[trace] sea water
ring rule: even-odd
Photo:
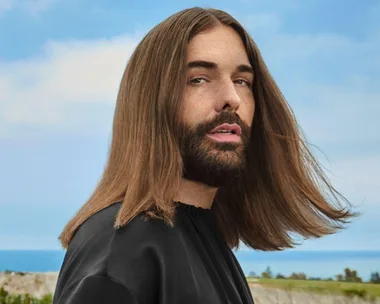
[[[252,272],[259,276],[269,266],[274,275],[281,274],[287,276],[294,272],[302,272],[311,277],[328,278],[330,277],[334,279],[337,274],[343,274],[345,268],[349,268],[358,272],[358,276],[367,281],[370,277],[371,273],[376,271],[380,272],[380,251],[301,251],[291,250],[280,252],[264,252],[249,250],[239,250],[233,252],[237,258],[244,272],[247,276]],[[13,271],[36,272],[42,272],[59,271],[65,255],[65,251],[59,250],[0,250],[0,271],[10,270]]]

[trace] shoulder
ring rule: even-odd
[[[162,255],[164,255],[169,245],[174,245],[178,240],[178,229],[169,226],[162,219],[148,218],[144,213],[140,213],[124,226],[114,231],[109,253],[108,267],[112,269],[112,265],[120,265],[120,261],[126,261],[135,262],[138,260],[143,260],[148,263],[158,263]]]
[[[126,225],[116,230],[110,248],[107,264],[107,274],[121,282],[130,289],[134,291],[141,303],[153,303],[159,296],[159,288],[161,279],[166,275],[166,268],[172,257],[178,255],[173,251],[177,251],[179,247],[178,229],[170,227],[161,219],[149,219],[143,214],[139,214]]]
[[[119,256],[125,261],[125,257],[131,252],[135,252],[143,249],[147,251],[155,251],[164,249],[166,244],[175,242],[177,238],[177,230],[165,224],[163,220],[148,218],[143,212],[137,215],[123,227],[116,229],[114,225],[121,203],[118,202],[90,216],[79,228],[75,234],[68,248],[68,253],[74,253],[78,257],[82,256],[89,260],[92,258],[102,259],[109,264],[115,258]]]
[[[73,237],[72,241],[70,242],[68,250],[73,249],[81,248],[97,244],[103,247],[107,246],[112,239],[112,236],[114,232],[114,224],[118,210],[119,210],[121,203],[115,203],[99,211],[88,218],[78,229]]]
[[[164,222],[164,220],[156,218],[149,218],[146,214],[142,212],[135,217],[129,222],[126,225],[115,230],[111,246],[110,257],[115,257],[120,254],[122,258],[136,252],[142,252],[142,249],[148,255],[164,255],[171,248],[175,248],[183,238],[181,237],[182,231],[181,226],[174,215],[174,226],[172,227]]]
[[[78,283],[82,281],[84,277],[106,273],[106,265],[113,234],[115,229],[113,227],[114,220],[120,206],[119,204],[113,204],[91,216],[80,226],[74,235],[68,247],[62,264],[60,270],[58,280],[56,286],[56,293],[60,294],[65,291],[71,290]]]
[[[162,219],[148,219],[143,212],[139,214],[123,227],[116,229],[114,225],[121,203],[115,203],[88,218],[80,227],[70,243],[61,270],[57,287],[58,295],[65,290],[71,290],[89,276],[106,276],[115,280],[136,294],[139,299],[144,299],[148,302],[157,296],[159,281],[166,260],[175,254],[172,250],[178,250],[180,241],[179,230],[166,225]],[[148,294],[146,290],[152,291]]]
[[[115,304],[122,303],[139,304],[135,294],[130,290],[120,283],[109,277],[102,275],[91,275],[84,278],[69,291],[71,292],[66,292],[60,295],[54,293],[54,303],[65,304],[98,304],[111,303]]]

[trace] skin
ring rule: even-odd
[[[224,111],[236,113],[243,131],[242,139],[247,139],[252,125],[255,108],[255,103],[252,89],[253,75],[248,72],[237,71],[237,67],[241,65],[251,66],[241,38],[232,28],[221,25],[206,32],[200,33],[191,40],[187,48],[187,63],[200,60],[217,63],[217,69],[212,69],[203,67],[189,68],[187,74],[187,84],[184,91],[182,109],[182,119],[187,126],[193,127],[210,122],[211,127],[213,120],[217,121],[219,126],[221,121],[215,120]],[[218,188],[198,181],[182,178],[179,190],[174,199],[178,201],[206,209],[210,209]],[[229,164],[236,166],[242,165],[244,146],[248,143],[242,140],[238,143],[234,143],[234,149],[224,150],[218,146],[222,147],[222,143],[216,143],[205,134],[197,143],[197,147],[203,151],[207,157],[212,157],[212,161],[222,166]]]

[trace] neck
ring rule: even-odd
[[[214,199],[216,192],[218,189],[195,181],[189,180],[182,178],[180,182],[179,190],[174,198],[174,201],[179,201],[183,203],[200,207],[207,209],[211,209],[212,203]]]

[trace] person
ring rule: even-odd
[[[111,147],[104,172],[93,194],[66,225],[59,238],[63,247],[67,249],[58,278],[53,303],[58,304],[94,303],[173,304],[254,303],[248,282],[231,249],[238,249],[241,241],[254,250],[280,250],[297,245],[292,234],[297,234],[305,238],[320,237],[343,228],[353,215],[350,203],[331,184],[310,152],[290,108],[270,74],[254,41],[240,23],[229,14],[218,9],[194,7],[173,14],[153,28],[138,45],[129,60],[121,81],[114,116]]]

